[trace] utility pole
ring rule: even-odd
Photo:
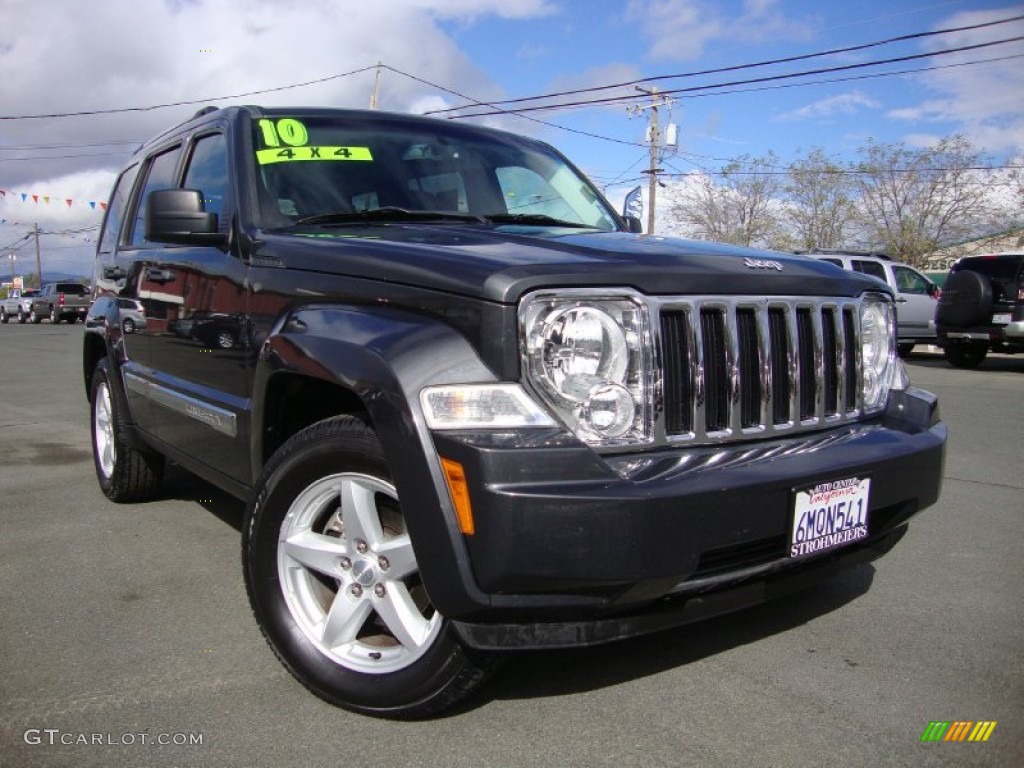
[[[43,277],[41,269],[41,260],[39,238],[39,228],[37,222],[34,226],[35,246],[37,269],[37,273],[39,284],[39,288],[42,289],[43,285]]]
[[[376,70],[374,87],[370,101],[370,110],[378,110],[378,98],[382,64],[379,61]]]
[[[663,106],[668,107],[673,103],[672,99],[664,96],[659,97],[657,88],[646,89],[636,85],[636,90],[651,96],[650,104],[631,107],[628,112],[635,115],[639,114],[645,110],[649,110],[648,138],[649,146],[649,168],[641,173],[649,175],[648,191],[647,228],[647,234],[654,234],[655,226],[656,196],[658,184],[657,175],[665,170],[659,167],[661,150],[661,133],[659,123],[659,108]]]

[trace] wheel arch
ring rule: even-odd
[[[293,434],[315,422],[338,415],[352,415],[366,422],[378,436],[399,494],[411,536],[422,560],[421,573],[435,606],[446,615],[456,615],[487,605],[487,597],[476,588],[469,561],[429,430],[420,409],[419,392],[426,385],[457,382],[492,382],[497,380],[466,339],[453,328],[433,318],[393,309],[325,305],[302,307],[279,321],[261,347],[252,392],[252,435],[251,458],[255,483],[273,452]]]

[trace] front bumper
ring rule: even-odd
[[[934,397],[919,390],[893,393],[888,411],[877,420],[779,440],[707,447],[677,448],[604,458],[579,442],[537,435],[529,446],[510,434],[455,432],[433,434],[439,455],[462,463],[468,479],[477,532],[464,538],[476,586],[488,596],[488,605],[454,617],[469,643],[488,647],[564,645],[566,636],[597,642],[705,616],[711,603],[740,606],[773,596],[784,583],[811,583],[844,567],[875,558],[892,546],[910,517],[936,501],[940,490],[946,435]],[[854,477],[871,479],[868,537],[852,545],[807,558],[791,559],[788,554],[795,491],[813,484]],[[594,628],[582,631],[579,621]]]

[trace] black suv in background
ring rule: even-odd
[[[883,555],[905,534],[907,521],[939,497],[946,434],[934,396],[910,386],[896,348],[896,313],[892,291],[873,278],[800,257],[636,234],[580,172],[546,143],[478,126],[377,112],[245,107],[205,111],[142,146],[117,179],[100,236],[83,351],[83,377],[90,404],[95,465],[100,487],[114,502],[138,501],[156,493],[167,458],[247,501],[242,544],[244,578],[257,623],[282,663],[317,696],[356,711],[396,717],[431,715],[464,697],[494,669],[499,650],[587,646],[700,619],[787,593]],[[125,327],[125,300],[146,321]]]
[[[960,368],[974,368],[981,365],[989,351],[1008,353],[1024,352],[1024,253],[1015,252],[965,257],[954,264],[944,285],[936,312],[937,338],[946,358],[953,366]]]

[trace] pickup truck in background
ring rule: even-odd
[[[0,323],[7,323],[11,317],[16,317],[19,323],[25,323],[29,315],[32,299],[40,294],[40,289],[28,289],[24,290],[12,289],[6,298],[0,302]]]
[[[74,322],[80,319],[84,320],[91,303],[90,289],[85,284],[74,282],[58,282],[46,284],[38,295],[34,297],[29,309],[29,319],[37,324],[45,317],[49,317],[51,323],[56,324],[63,320]]]

